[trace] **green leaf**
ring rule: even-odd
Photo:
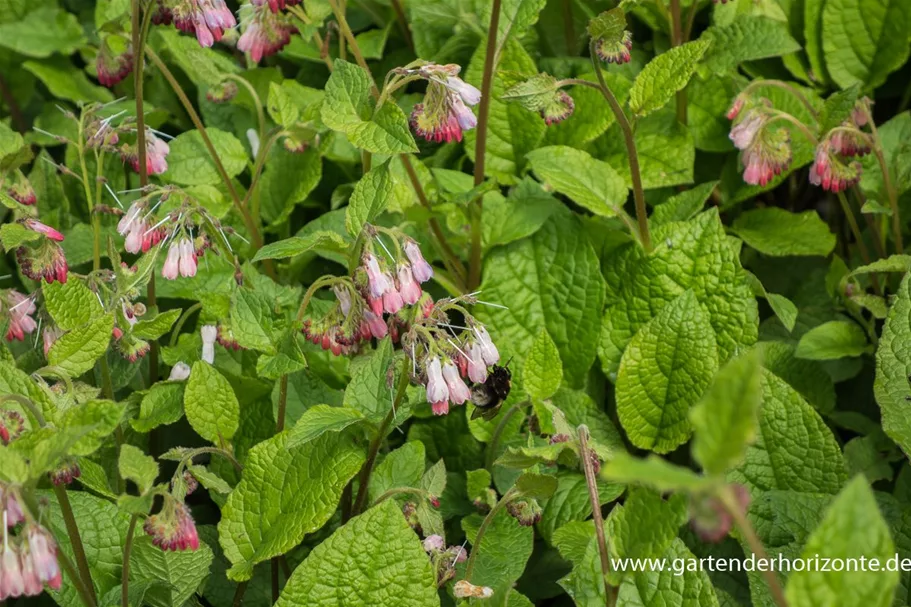
[[[874,384],[874,393],[882,414],[882,424],[886,434],[896,442],[903,450],[911,448],[911,419],[907,414],[908,403],[907,398],[911,393],[911,384],[908,379],[911,374],[911,275],[906,275],[898,289],[895,300],[884,325],[876,353],[876,376]]]
[[[563,378],[563,368],[558,349],[546,329],[542,329],[532,344],[525,361],[524,374],[524,386],[531,399],[544,400],[554,395],[559,388]]]
[[[296,568],[281,594],[275,607],[292,607],[298,605],[343,605],[350,607],[426,607],[439,606],[435,577],[431,569],[431,564],[418,539],[393,501],[389,500],[353,519],[312,550],[303,563]],[[377,555],[383,555],[383,566],[377,567]]]
[[[309,408],[299,419],[289,433],[287,444],[287,448],[293,448],[317,438],[327,432],[340,432],[350,426],[364,421],[364,415],[358,410],[346,407],[337,407],[321,404]]]
[[[534,534],[531,527],[523,527],[502,508],[492,519],[482,539],[481,545],[476,545],[477,530],[483,519],[477,515],[463,518],[461,523],[467,539],[471,545],[470,552],[477,552],[471,582],[476,585],[494,588],[494,597],[503,597],[524,571],[526,564],[532,553]],[[464,579],[464,564],[460,563],[457,567],[456,579]]]
[[[763,366],[793,387],[811,406],[824,415],[832,411],[835,406],[835,388],[831,377],[825,370],[823,364],[819,362],[796,358],[795,349],[792,345],[782,342],[760,342],[755,346],[762,351]]]
[[[584,151],[565,146],[550,146],[537,149],[526,156],[532,168],[539,179],[559,192],[566,195],[578,204],[598,215],[609,217],[616,215],[618,209],[622,208],[628,196],[627,188],[622,179],[609,164],[595,159]]]
[[[505,361],[514,356],[514,382],[522,378],[520,367],[540,330],[545,327],[556,345],[563,364],[564,377],[568,385],[580,385],[595,359],[604,295],[604,285],[596,255],[584,234],[579,220],[566,210],[560,209],[553,213],[548,221],[531,237],[491,251],[485,263],[482,287],[486,301],[511,306],[510,311],[483,305],[474,312],[487,325]],[[510,303],[522,301],[521,307]]]
[[[860,87],[856,84],[844,90],[835,92],[826,99],[825,104],[819,118],[820,132],[825,134],[832,129],[839,126],[845,121],[849,119],[860,95]]]
[[[638,484],[654,488],[662,493],[680,491],[686,492],[699,490],[707,485],[708,481],[689,469],[675,465],[655,455],[650,455],[644,459],[640,459],[624,454],[616,454],[611,461],[604,464],[600,474],[602,478],[613,481],[626,484]]]
[[[848,321],[835,320],[821,324],[806,332],[801,338],[797,346],[796,357],[814,360],[833,360],[842,358],[859,356],[867,351],[867,337],[862,328],[854,322]]]
[[[523,474],[516,480],[515,487],[519,492],[522,497],[538,499],[547,499],[551,497],[557,489],[558,483],[557,478],[553,476],[544,474],[539,474],[527,472]]]
[[[758,410],[762,400],[761,387],[761,367],[759,354],[754,350],[727,363],[716,375],[711,386],[700,401],[690,412],[690,419],[694,429],[693,456],[708,474],[720,474],[737,465],[743,460],[745,449],[755,438],[758,424]]]
[[[0,228],[0,243],[6,252],[11,252],[20,246],[28,242],[33,242],[38,240],[43,237],[38,233],[28,229],[19,223],[4,223]]]
[[[550,498],[540,501],[543,511],[542,517],[537,526],[537,530],[546,541],[556,546],[559,532],[574,521],[584,521],[590,518],[592,513],[591,502],[587,484],[584,475],[579,472],[564,470],[557,470],[558,485],[555,492]],[[605,504],[618,498],[626,488],[618,484],[601,481],[597,483],[600,504]],[[589,528],[587,540],[593,537],[594,528]]]
[[[496,49],[501,49],[509,38],[517,39],[538,21],[539,14],[546,4],[546,0],[504,0],[501,5],[497,33]],[[484,4],[480,15],[482,23],[490,23],[492,4]]]
[[[182,309],[174,309],[158,314],[153,318],[139,320],[133,327],[131,332],[134,337],[147,340],[154,340],[159,338],[171,330],[172,326],[182,314]]]
[[[659,112],[638,121],[634,139],[638,153],[643,187],[648,189],[692,183],[695,152],[693,137],[689,130],[677,122],[673,112]],[[599,141],[603,150],[601,157],[625,180],[627,187],[632,187],[627,150],[619,125],[614,124]]]
[[[718,607],[719,602],[710,578],[707,572],[699,566],[699,561],[689,550],[680,538],[673,540],[667,550],[662,556],[665,562],[682,564],[682,575],[667,567],[662,571],[649,570],[632,573],[626,577],[620,587],[617,600],[620,605],[660,606],[665,605],[697,605],[701,607]]]
[[[154,483],[159,473],[158,465],[153,457],[147,455],[140,449],[129,444],[123,444],[121,448],[118,463],[118,469],[121,477],[134,482],[138,487],[140,494],[145,494]]]
[[[218,170],[198,130],[190,130],[179,135],[169,142],[170,152],[167,157],[168,169],[163,177],[168,180],[183,185],[214,185],[222,183]],[[229,177],[235,177],[247,167],[248,157],[243,145],[234,135],[216,128],[206,128],[207,133]]]
[[[233,488],[222,478],[205,467],[200,465],[191,465],[187,465],[187,470],[197,479],[202,486],[211,491],[224,495],[229,494]]]
[[[70,55],[86,43],[85,35],[76,15],[56,7],[45,6],[31,12],[22,19],[0,25],[0,45],[20,54],[37,58],[46,58],[55,53]]]
[[[485,250],[499,245],[508,244],[534,234],[547,220],[560,204],[555,198],[543,190],[541,186],[530,177],[526,177],[512,190],[507,198],[493,195],[485,196],[482,230],[482,243]]]
[[[295,126],[314,105],[321,102],[324,96],[322,91],[304,86],[295,80],[285,79],[280,84],[276,82],[270,82],[267,104],[269,114],[275,122],[286,128]]]
[[[700,211],[717,185],[719,181],[712,181],[695,186],[670,198],[656,207],[649,219],[651,225],[656,226],[678,221],[682,222],[690,219]]]
[[[401,206],[412,197],[411,189],[403,183],[396,180],[390,172],[390,160],[373,168],[356,183],[346,211],[345,223],[348,234],[356,238],[360,233],[365,223],[371,223],[390,205]]]
[[[631,243],[615,250],[605,262],[604,269],[607,291],[601,346],[599,353],[605,373],[611,378],[616,373],[626,344],[666,303],[674,300],[687,289],[693,290],[704,311],[708,313],[718,347],[719,361],[725,361],[738,347],[750,345],[756,340],[758,332],[758,310],[755,298],[741,268],[738,253],[731,245],[718,216],[717,210],[711,209],[686,222],[668,224],[655,230],[652,237],[655,247],[651,253],[645,254],[639,244]]]
[[[110,400],[91,400],[78,406],[67,409],[61,416],[58,424],[61,429],[68,429],[78,432],[83,435],[68,450],[69,454],[84,456],[89,455],[98,449],[117,427],[124,413],[124,406]]]
[[[261,213],[264,220],[271,226],[278,226],[286,223],[297,204],[303,202],[318,184],[322,176],[322,162],[318,150],[310,148],[301,153],[288,152],[283,146],[274,146],[267,161],[260,185]]]
[[[691,431],[689,409],[700,397],[711,381],[718,366],[718,357],[714,335],[708,316],[703,310],[692,291],[688,291],[668,304],[644,327],[631,340],[624,353],[619,366],[616,390],[617,412],[631,442],[638,447],[665,454],[687,441]]]
[[[51,282],[44,285],[44,304],[57,326],[66,331],[71,331],[97,318],[103,314],[103,310],[97,296],[80,280],[72,277],[64,283]]]
[[[213,558],[212,550],[204,542],[200,542],[199,549],[182,551],[164,551],[152,544],[150,536],[136,537],[130,560],[130,580],[150,582],[158,581],[164,583],[164,587],[156,587],[149,589],[145,598],[146,602],[154,607],[179,607],[185,604],[194,594],[209,574]]]
[[[205,361],[197,361],[193,365],[190,377],[187,381],[184,397],[184,404],[187,420],[196,432],[205,439],[218,445],[231,440],[238,428],[240,412],[239,404],[233,388],[221,373]]]
[[[253,259],[254,262],[269,259],[282,259],[299,255],[319,247],[329,247],[342,254],[347,254],[348,243],[340,236],[334,232],[322,230],[314,232],[303,237],[293,237],[268,244],[258,250]]]
[[[609,538],[609,549],[612,558],[653,558],[662,555],[677,536],[679,528],[688,518],[685,496],[679,494],[666,500],[658,493],[650,489],[640,488],[632,488],[623,505],[614,508],[605,524],[607,534]],[[619,583],[623,572],[617,571],[612,574],[613,583]]]
[[[86,325],[65,334],[56,341],[48,352],[48,361],[50,365],[58,367],[72,377],[76,377],[91,369],[95,363],[107,350],[113,328],[113,317],[109,313]]]
[[[609,42],[618,42],[622,40],[623,33],[627,26],[626,16],[622,7],[618,7],[613,9],[605,11],[601,13],[590,21],[587,28],[590,37],[596,39],[603,39]]]
[[[129,524],[129,516],[119,510],[116,505],[105,499],[80,491],[67,491],[74,517],[79,526],[80,535],[94,586],[101,596],[121,583],[123,547]],[[58,544],[58,548],[66,554],[71,562],[75,562],[71,543],[58,501],[53,493],[48,493],[50,508],[46,521]],[[78,594],[69,576],[63,574],[62,589],[53,595],[58,604],[75,607],[82,604]]]
[[[422,476],[420,482],[420,487],[430,493],[431,495],[438,496],[442,495],[446,488],[447,480],[447,475],[444,461],[442,459],[426,470]]]
[[[105,88],[94,85],[88,79],[84,72],[77,68],[67,59],[60,57],[39,61],[25,61],[21,67],[31,73],[43,83],[54,97],[79,103],[96,102],[107,103],[114,100],[112,93]]]
[[[709,69],[716,73],[726,72],[735,68],[743,62],[785,55],[800,50],[800,45],[790,34],[786,23],[768,18],[762,17],[740,16],[728,25],[711,27],[699,38],[711,41],[711,47],[706,54],[704,62]]]
[[[417,152],[418,148],[410,132],[407,119],[402,111],[394,103],[385,103],[371,118],[370,77],[359,67],[340,59],[335,65],[325,89],[325,99],[322,105],[321,116],[322,120],[329,128],[344,133],[354,145],[372,153],[391,154]]]
[[[372,502],[388,490],[401,487],[418,487],[425,472],[425,463],[426,457],[424,445],[419,441],[409,440],[405,444],[389,453],[376,468],[369,481],[369,497]]]
[[[185,386],[183,382],[173,382],[167,381],[154,384],[142,398],[138,418],[129,420],[132,426],[137,432],[147,432],[159,426],[175,423],[183,416],[183,407]]]
[[[789,256],[814,255],[827,256],[835,248],[836,238],[829,230],[828,226],[815,211],[806,211],[802,213],[793,213],[777,207],[766,207],[745,212],[735,220],[731,229],[749,245],[761,253],[774,256]]]
[[[351,381],[346,389],[343,402],[344,406],[362,412],[367,420],[379,423],[391,408],[393,402],[392,391],[387,382],[387,372],[392,364],[392,346],[391,339],[387,338],[380,341],[376,350],[370,354],[369,359],[353,371]]]
[[[822,38],[826,68],[833,81],[844,89],[856,83],[862,83],[867,90],[873,90],[883,84],[889,74],[903,65],[909,56],[909,38],[906,34],[911,26],[911,5],[901,0],[826,0],[822,10]]]
[[[877,559],[883,564],[895,555],[895,545],[872,492],[863,476],[859,475],[842,490],[828,508],[823,519],[807,540],[801,555],[805,559],[813,559],[820,555],[843,562],[856,562],[862,558]],[[875,574],[848,567],[840,572],[831,567],[829,571],[806,570],[793,572],[788,581],[786,596],[791,605],[863,605],[886,607],[892,604],[894,591],[899,581],[899,572],[882,570]]]
[[[700,39],[677,46],[659,55],[649,62],[636,78],[630,91],[630,110],[638,116],[645,116],[664,107],[676,92],[684,88],[695,71],[697,66],[711,43],[707,40]]]
[[[164,28],[153,28],[154,36],[162,42],[163,50],[166,50],[169,57],[176,65],[182,69],[193,82],[211,86],[218,84],[223,81],[226,74],[239,73],[240,69],[229,57],[218,52],[213,49],[201,47],[192,37],[183,36],[177,31]]]
[[[847,479],[845,463],[840,449],[832,433],[823,420],[792,387],[766,370],[761,380],[763,402],[760,409],[758,434],[755,443],[748,447],[744,462],[728,474],[728,480],[746,485],[752,491],[767,491],[776,489],[816,493],[836,494]]]
[[[343,434],[329,433],[299,447],[287,450],[288,433],[282,433],[253,447],[248,454],[242,479],[228,497],[218,526],[221,546],[233,566],[228,572],[230,579],[237,581],[250,579],[254,565],[286,552],[301,542],[305,535],[321,528],[336,510],[342,491],[364,462],[364,451]],[[375,555],[359,549],[356,554],[364,554],[373,564]],[[300,576],[305,569],[299,566],[295,575]],[[350,541],[349,546],[356,547],[358,543]],[[405,519],[397,512],[403,524]],[[327,546],[328,540],[319,546]],[[393,528],[383,524],[384,529]],[[330,579],[338,579],[334,574]]]
[[[273,340],[273,309],[276,303],[266,295],[249,289],[238,289],[232,299],[230,311],[231,328],[235,338],[242,347],[268,353],[275,353],[276,349]]]

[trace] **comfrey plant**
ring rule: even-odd
[[[0,602],[41,596],[64,607],[319,605],[421,607],[449,605],[838,606],[905,604],[911,436],[907,421],[911,395],[911,259],[904,253],[909,191],[911,9],[897,0],[551,1],[132,0],[126,3],[20,4],[0,15],[0,450]]]

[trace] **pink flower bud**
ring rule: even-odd
[[[426,552],[441,551],[445,549],[445,543],[443,537],[439,535],[431,535],[423,540],[423,547]]]
[[[48,238],[55,241],[60,242],[64,241],[64,236],[58,231],[32,218],[28,218],[23,221],[23,225],[27,228],[31,230],[44,235]]]
[[[415,279],[410,266],[406,264],[399,264],[397,273],[399,284],[399,292],[404,302],[409,305],[414,305],[419,301],[422,294],[422,291]]]

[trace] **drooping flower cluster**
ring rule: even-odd
[[[226,30],[234,28],[237,24],[233,14],[223,0],[177,0],[171,4],[166,0],[159,5],[158,20],[163,23],[170,23],[172,19],[175,27],[184,32],[194,34],[202,47],[210,47],[217,41],[221,40]]]
[[[139,200],[131,205],[118,223],[117,230],[120,235],[125,237],[125,248],[127,252],[132,253],[146,252],[163,240],[167,232],[159,226],[150,225],[152,221],[152,211],[147,210],[145,200]]]
[[[37,196],[30,182],[20,170],[11,171],[12,180],[8,183],[4,183],[5,190],[5,194],[20,204],[27,206],[34,205],[37,201]]]
[[[810,182],[832,192],[841,192],[855,185],[861,179],[862,169],[861,163],[851,159],[855,157],[864,156],[871,151],[870,139],[867,134],[860,130],[868,121],[864,103],[868,104],[870,100],[862,99],[856,105],[850,116],[838,127],[829,132],[819,143],[816,149],[814,161],[810,169],[809,178]]]
[[[15,537],[9,531],[25,519],[14,496],[8,492],[4,513],[3,544],[0,559],[0,601],[21,596],[38,596],[43,590],[45,586],[58,591],[62,583],[61,571],[57,559],[57,545],[50,533],[38,524],[30,522]]]
[[[631,59],[631,52],[633,43],[631,32],[625,29],[619,39],[614,40],[606,38],[602,38],[596,41],[595,47],[595,51],[598,57],[604,62],[618,64],[628,63]]]
[[[197,269],[197,253],[192,241],[185,236],[178,241],[173,240],[169,246],[167,256],[162,271],[162,277],[169,280],[173,280],[177,278],[178,274],[183,277],[192,277],[196,275]]]
[[[741,150],[741,161],[744,167],[743,179],[748,184],[765,186],[789,167],[792,157],[789,132],[782,128],[770,128],[771,121],[761,105],[751,105],[745,113],[743,109],[749,100],[742,96],[737,96],[727,116],[735,122],[728,136],[736,147]]]
[[[71,484],[73,480],[81,477],[81,469],[76,460],[72,458],[68,458],[62,462],[56,469],[51,472],[49,476],[51,481],[55,485],[67,485]]]
[[[21,414],[16,411],[10,410],[2,410],[0,413],[0,444],[5,446],[20,436],[25,428],[25,424],[24,419]],[[0,507],[2,507],[2,502],[0,502]]]
[[[561,88],[567,83],[558,80],[548,73],[538,73],[509,87],[501,97],[503,100],[516,102],[527,109],[539,113],[547,126],[559,123],[572,115],[575,105],[573,98]]]
[[[199,540],[195,523],[189,510],[186,505],[167,494],[162,510],[157,514],[148,517],[143,526],[145,533],[151,536],[153,544],[167,551],[180,551],[189,550],[194,551],[199,548]]]
[[[508,503],[506,507],[508,513],[522,526],[532,526],[541,520],[543,510],[536,500],[531,498],[525,499],[514,500]]]
[[[433,302],[423,293],[420,284],[428,281],[433,275],[433,268],[424,258],[417,243],[406,236],[394,234],[396,255],[389,264],[385,258],[377,256],[374,249],[384,245],[376,238],[370,238],[362,257],[362,264],[356,271],[353,280],[341,279],[332,287],[338,303],[329,313],[317,320],[306,320],[302,328],[303,333],[311,342],[336,355],[349,353],[360,342],[374,338],[381,339],[390,334],[396,342],[401,331],[408,321],[407,307],[421,304],[421,310]],[[388,321],[384,319],[384,313],[389,315]]]
[[[444,584],[455,576],[455,564],[466,561],[468,557],[468,552],[463,546],[455,545],[446,547],[445,541],[443,537],[439,535],[430,535],[423,540],[423,548],[430,558],[433,570],[435,573],[438,587]]]
[[[25,296],[13,289],[0,294],[0,315],[5,315],[7,323],[6,340],[11,342],[15,340],[24,341],[25,335],[30,334],[37,329],[37,324],[32,315],[37,311],[33,298]]]
[[[23,274],[36,281],[44,280],[50,283],[55,281],[65,284],[68,274],[68,264],[63,250],[57,243],[64,240],[64,236],[58,231],[32,218],[25,218],[19,222],[26,228],[45,236],[34,244],[30,243],[24,244],[16,249],[16,257]]]
[[[477,88],[458,77],[462,67],[454,64],[441,65],[429,63],[416,68],[401,68],[395,71],[401,75],[421,78],[428,82],[427,90],[423,101],[415,105],[410,118],[411,126],[415,133],[432,142],[441,142],[462,141],[463,132],[475,128],[477,120],[469,106],[477,105],[481,98],[481,93]]]
[[[237,48],[242,51],[250,53],[252,60],[257,63],[263,58],[277,53],[290,42],[291,37],[297,30],[285,15],[269,9],[274,5],[278,7],[278,2],[272,0],[267,4],[262,2],[251,5],[252,15],[247,23],[244,31],[237,43]]]
[[[96,71],[99,82],[110,89],[127,77],[133,68],[133,53],[129,43],[122,37],[115,35],[110,35],[103,38],[96,57]]]

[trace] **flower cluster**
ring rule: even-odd
[[[161,273],[162,277],[169,280],[173,280],[177,278],[178,274],[183,277],[195,277],[197,270],[197,256],[202,254],[197,252],[196,248],[193,243],[189,238],[185,237],[177,241],[173,239],[169,246],[167,256]]]
[[[8,324],[5,336],[7,341],[24,341],[26,334],[30,334],[37,329],[37,324],[32,315],[37,311],[33,298],[24,295],[12,289],[0,294],[0,315],[6,315]]]
[[[761,105],[751,105],[747,112],[742,111],[749,99],[738,95],[727,115],[734,121],[729,137],[736,147],[741,150],[741,161],[744,167],[743,179],[748,184],[765,186],[789,167],[792,157],[789,132],[785,129],[774,129],[769,126],[771,121]]]
[[[353,280],[340,279],[332,286],[338,303],[329,313],[317,320],[305,320],[302,329],[304,335],[313,343],[337,355],[350,353],[358,343],[372,338],[381,339],[390,334],[397,342],[400,331],[409,322],[405,307],[419,305],[422,311],[432,304],[431,298],[423,293],[420,284],[428,281],[433,275],[433,268],[424,258],[417,243],[408,237],[393,234],[396,254],[390,263],[375,254],[374,249],[383,245],[378,238],[370,238],[365,248],[361,266],[356,270]],[[390,319],[384,320],[384,314],[388,314]]]
[[[287,17],[275,11],[275,9],[269,10],[273,5],[278,6],[278,2],[272,0],[267,4],[260,2],[251,6],[252,14],[243,33],[237,43],[237,49],[249,53],[254,62],[258,62],[263,58],[277,53],[290,42],[291,37],[297,30]]]
[[[624,30],[619,39],[615,40],[604,38],[598,39],[595,43],[595,51],[598,57],[604,62],[618,64],[628,63],[631,59],[632,41],[632,35],[628,30]]]
[[[809,178],[810,182],[832,192],[841,192],[851,187],[859,181],[862,173],[862,165],[852,158],[867,155],[871,150],[870,138],[861,129],[868,121],[866,109],[867,99],[858,102],[848,119],[839,126],[833,129],[821,140],[816,149],[814,161],[810,169]]]
[[[57,468],[50,473],[50,480],[55,485],[67,485],[71,484],[73,480],[81,477],[81,470],[76,460],[72,458],[68,458],[62,462]]]
[[[195,523],[189,510],[184,504],[167,495],[162,510],[157,514],[148,517],[143,525],[144,530],[152,539],[153,544],[167,551],[180,551],[189,550],[194,551],[199,548],[199,540]]]
[[[427,399],[435,415],[446,415],[451,405],[462,405],[471,398],[471,391],[465,381],[466,378],[477,385],[487,381],[489,367],[500,361],[499,353],[486,328],[465,312],[468,328],[459,336],[453,336],[446,330],[451,328],[445,311],[452,302],[445,300],[437,303],[431,316],[408,334],[406,352],[412,356],[417,381],[425,386]]]
[[[2,410],[0,413],[0,444],[5,446],[20,436],[25,428],[25,424],[24,419],[20,413],[10,410]]]
[[[11,173],[12,177],[11,183],[5,184],[5,191],[7,195],[18,203],[27,206],[34,205],[37,201],[37,196],[30,182],[20,170],[17,169]]]
[[[24,520],[22,512],[12,493],[8,493],[4,515],[6,522],[3,530],[4,536],[2,552],[0,559],[0,601],[21,596],[37,596],[42,592],[45,585],[54,590],[59,590],[62,582],[61,571],[57,559],[57,545],[50,533],[38,524],[29,521],[16,537],[10,534],[10,530]]]
[[[160,17],[162,22],[168,22],[172,19],[176,28],[187,33],[195,34],[200,45],[204,47],[210,47],[217,41],[221,40],[226,30],[234,28],[237,24],[233,14],[223,0],[178,0],[172,5],[162,4],[169,15]]]
[[[432,567],[436,575],[437,586],[441,586],[454,577],[456,572],[455,565],[467,560],[468,554],[463,546],[454,545],[446,547],[445,541],[443,537],[439,535],[430,535],[423,540],[423,548],[428,555],[431,561]]]
[[[426,80],[429,84],[423,101],[414,106],[410,120],[412,128],[417,134],[432,142],[441,142],[462,141],[463,131],[474,129],[478,121],[469,107],[480,103],[481,93],[477,88],[459,78],[460,66],[452,64],[442,65],[430,63],[417,68],[400,68],[397,73]]]
[[[522,499],[509,502],[506,507],[508,513],[522,526],[532,526],[541,520],[543,510],[535,499]]]
[[[133,69],[133,53],[129,43],[119,36],[112,35],[104,38],[99,47],[95,65],[98,80],[103,85],[110,88],[125,79]],[[121,48],[115,50],[115,45]]]

